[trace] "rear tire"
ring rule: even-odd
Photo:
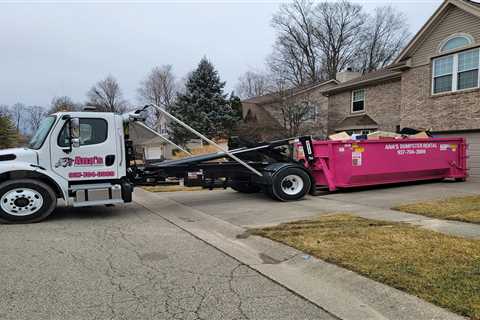
[[[243,181],[233,180],[231,183],[230,187],[234,190],[241,193],[251,194],[252,193],[257,193],[261,191],[261,187],[257,185],[247,181]]]
[[[8,180],[0,184],[0,223],[31,223],[41,221],[50,215],[55,208],[57,203],[57,198],[52,188],[43,182],[31,179]]]
[[[289,201],[298,200],[304,197],[310,190],[311,185],[311,181],[309,176],[303,169],[292,167],[288,167],[290,168],[285,168],[278,172],[273,178],[273,184],[271,187],[272,196],[277,199],[281,201]]]

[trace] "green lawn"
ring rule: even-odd
[[[457,313],[478,320],[480,319],[480,241],[466,239],[442,234],[401,223],[396,223],[366,219],[345,214],[335,214],[321,217],[315,220],[288,223],[273,227],[252,230],[253,234],[260,235],[289,245],[321,259],[351,270],[370,278],[402,290]]]

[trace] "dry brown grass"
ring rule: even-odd
[[[465,239],[442,234],[405,224],[366,219],[345,214],[335,214],[321,217],[311,221],[301,221],[283,224],[275,227],[253,230],[253,233],[284,243],[324,260],[351,270],[378,281],[394,287],[473,319],[480,319],[480,241]]]
[[[219,152],[219,149],[211,145],[204,145],[203,147],[199,147],[193,148],[190,151],[191,155],[199,155],[211,153]],[[189,156],[191,156],[186,153],[182,151],[175,153],[175,155],[171,158],[174,159],[181,159]],[[221,140],[223,141],[219,141],[216,143],[225,143],[225,141]]]
[[[480,196],[467,196],[465,197],[453,197],[441,200],[432,201],[409,204],[401,205],[397,206],[391,209],[437,218],[444,219],[475,223],[480,223]]]
[[[205,190],[201,187],[188,187],[176,185],[172,185],[168,186],[147,186],[141,187],[145,190],[151,192],[173,192],[192,191],[198,191]]]

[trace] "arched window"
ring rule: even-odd
[[[442,53],[457,49],[471,45],[473,42],[473,37],[467,34],[455,34],[444,40],[440,45],[440,50],[439,48],[440,53]]]

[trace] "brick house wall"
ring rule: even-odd
[[[329,96],[328,123],[328,133],[336,132],[335,128],[339,123],[347,117],[355,116],[361,114],[366,114],[372,118],[378,125],[378,130],[391,131],[395,131],[400,123],[400,111],[402,95],[402,88],[400,79],[395,79],[379,84],[356,88],[358,89],[365,89],[365,111],[362,113],[351,113],[352,94],[352,90],[343,91],[343,92]]]
[[[448,131],[478,129],[480,128],[480,89],[478,88],[463,91],[438,94],[432,95],[431,64],[406,70],[403,74],[401,83],[402,91],[406,93],[402,96],[400,125],[403,127],[413,127],[429,129],[433,131]]]

